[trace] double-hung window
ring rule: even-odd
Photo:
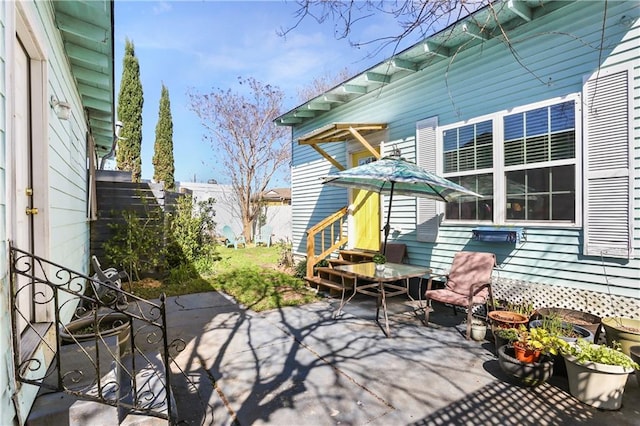
[[[575,183],[576,163],[575,101],[569,101],[503,116],[504,140],[504,172],[506,187],[506,202],[505,207],[506,221],[557,221],[574,222],[575,218],[576,192]]]
[[[442,134],[443,142],[443,170],[447,178],[483,196],[483,198],[471,197],[462,197],[447,203],[445,217],[454,220],[492,220],[493,202],[493,148],[494,134],[491,120],[476,123],[444,130]]]
[[[567,98],[515,109],[480,118],[471,124],[454,125],[441,128],[442,173],[447,178],[483,196],[482,198],[462,197],[445,205],[445,221],[473,222],[487,221],[498,224],[508,224],[520,222],[537,223],[576,224],[576,183],[577,163],[576,144],[577,100]]]

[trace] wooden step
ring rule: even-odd
[[[339,258],[342,260],[347,261],[352,263],[371,262],[374,255],[379,254],[379,252],[371,250],[357,249],[352,249],[348,250],[339,250]]]
[[[344,289],[352,289],[355,281],[354,276],[348,273],[334,269],[331,267],[316,267],[316,273],[317,275],[310,278],[305,278],[310,285],[317,288],[321,286],[326,287],[332,290],[337,290],[341,291]]]

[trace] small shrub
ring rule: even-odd
[[[122,219],[109,224],[110,228],[114,231],[113,235],[104,245],[105,256],[109,264],[120,266],[136,280],[140,279],[141,274],[165,269],[165,254],[163,220],[162,211],[158,208],[151,208],[143,201],[145,213],[142,217],[138,217],[134,212],[125,210],[120,212]]]
[[[295,271],[294,276],[301,279],[305,278],[306,276],[307,260],[305,259],[297,263],[295,267]]]

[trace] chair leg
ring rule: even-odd
[[[428,299],[425,304],[425,306],[423,309],[425,318],[424,319],[425,326],[428,326],[429,320],[429,315],[432,309],[431,306],[431,301],[432,300]]]
[[[473,318],[473,308],[472,310],[473,305],[468,306],[467,320],[466,339],[470,340],[471,327]]]

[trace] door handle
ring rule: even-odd
[[[26,208],[25,214],[26,213],[28,215],[34,215],[38,214],[38,208]]]

